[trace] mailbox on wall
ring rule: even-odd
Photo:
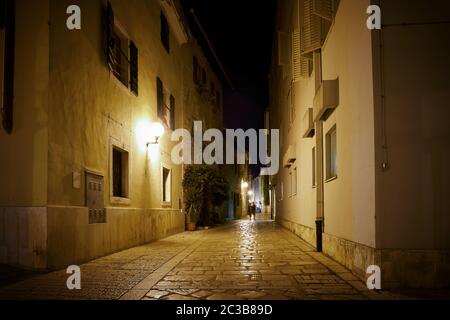
[[[91,224],[106,223],[106,211],[104,207],[104,180],[103,176],[98,175],[86,172],[86,205],[89,211],[89,223]]]

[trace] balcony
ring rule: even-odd
[[[327,80],[323,81],[314,99],[313,117],[314,121],[324,121],[328,119],[328,118],[339,105],[339,79],[334,80]]]

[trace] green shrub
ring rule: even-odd
[[[201,226],[210,226],[212,221],[214,220],[214,207],[220,207],[227,199],[228,182],[221,170],[215,166],[201,165],[190,165],[185,168],[183,183],[184,197],[185,207],[188,213],[191,222],[196,223]]]

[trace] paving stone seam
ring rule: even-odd
[[[144,279],[134,287],[119,298],[119,300],[132,300],[141,299],[160,281],[169,273],[181,262],[191,254],[203,244],[206,239],[208,234],[215,231],[231,228],[234,224],[234,223],[215,229],[206,230],[191,244],[185,249],[181,252],[176,255],[153,272]]]

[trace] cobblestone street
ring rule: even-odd
[[[147,245],[134,248],[96,260],[81,266],[82,274],[82,289],[77,291],[69,291],[66,286],[68,276],[64,270],[35,276],[21,282],[0,289],[0,299],[116,299],[129,300],[140,299],[187,300],[196,299],[219,300],[232,300],[261,299],[265,300],[308,299],[396,299],[395,295],[385,292],[369,292],[364,284],[343,267],[319,253],[307,244],[287,231],[271,222],[261,221],[256,222],[240,221],[219,228],[191,233],[187,232]]]

